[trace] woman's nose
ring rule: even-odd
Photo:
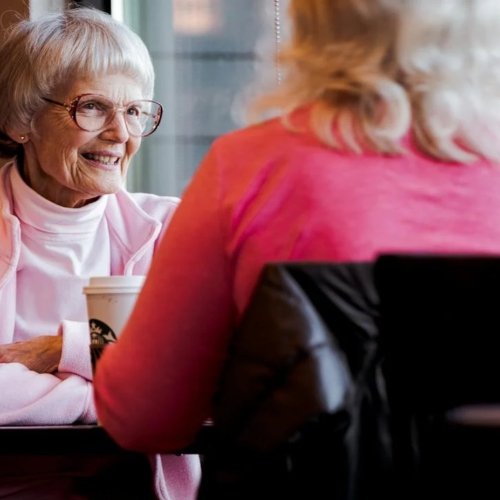
[[[106,127],[102,134],[106,135],[106,139],[121,143],[127,142],[130,136],[127,125],[124,115],[122,111],[116,111],[112,119]]]

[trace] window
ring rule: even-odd
[[[145,2],[138,0],[111,0],[111,12],[130,26],[142,37],[150,51],[156,71],[155,99],[165,105],[163,120],[156,133],[144,140],[128,174],[128,190],[175,195],[181,194],[214,139],[220,135],[241,126],[234,114],[234,101],[255,77],[258,44],[267,38],[269,43],[275,44],[275,8],[284,9],[278,0],[149,0]]]

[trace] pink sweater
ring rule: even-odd
[[[374,155],[352,156],[341,154],[323,146],[311,133],[300,134],[288,132],[277,119],[263,124],[232,133],[216,141],[192,181],[160,247],[135,310],[120,340],[101,360],[95,382],[97,411],[102,424],[119,442],[131,448],[150,452],[176,449],[189,443],[210,411],[210,402],[226,356],[226,350],[234,327],[244,311],[263,265],[270,261],[346,261],[371,260],[380,252],[409,251],[457,252],[500,254],[500,166],[480,162],[473,165],[446,164],[428,159],[412,149],[407,156],[387,157]]]

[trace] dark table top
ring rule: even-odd
[[[97,425],[76,425],[44,426],[0,426],[0,455],[96,455],[123,453],[133,453],[122,449],[109,435],[103,428]],[[210,439],[212,426],[208,424],[203,426],[195,442],[186,449],[179,450],[178,454],[202,454]]]

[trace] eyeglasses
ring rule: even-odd
[[[123,112],[128,132],[133,136],[140,137],[145,137],[151,135],[156,129],[160,123],[163,112],[162,106],[157,102],[150,100],[139,100],[133,101],[121,107],[116,105],[113,101],[101,95],[95,94],[83,94],[76,97],[68,104],[63,103],[47,98],[42,98],[47,102],[65,108],[72,119],[80,129],[90,132],[97,132],[103,130],[114,118],[117,112]]]

